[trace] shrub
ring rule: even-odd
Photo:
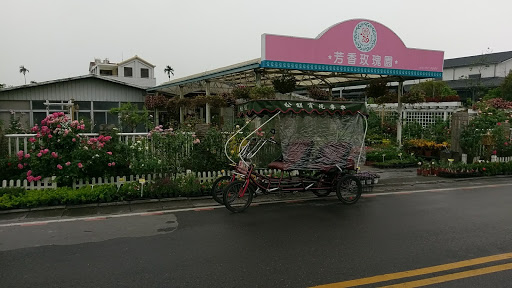
[[[160,178],[156,180],[152,183],[148,185],[147,190],[146,196],[152,198],[160,198],[175,197],[179,195],[180,190],[178,185],[179,183],[173,179],[169,177],[163,177],[165,178]]]
[[[290,93],[294,91],[295,91],[296,85],[296,80],[294,76],[292,75],[281,75],[280,77],[273,80],[272,81],[273,86],[276,91],[283,94]]]
[[[250,91],[250,99],[256,100],[259,99],[275,99],[275,91],[273,87],[255,86]]]
[[[319,88],[315,86],[311,86],[307,88],[308,93],[310,97],[316,100],[328,100],[331,98],[331,94],[327,91]]]
[[[232,90],[232,92],[233,96],[237,99],[250,99],[250,94],[251,88],[247,86],[235,86]]]

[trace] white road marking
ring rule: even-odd
[[[185,208],[168,210],[164,210],[153,212],[141,212],[110,215],[97,215],[90,217],[84,217],[60,219],[26,222],[19,222],[3,224],[0,224],[0,227],[25,226],[29,226],[44,225],[52,223],[57,223],[82,221],[107,220],[111,218],[115,218],[135,216],[142,216],[159,215],[178,212],[199,211],[211,210],[215,209],[224,208],[224,206],[218,205],[206,206]],[[421,190],[401,191],[394,192],[372,193],[363,194],[362,196],[371,197],[393,195],[406,195],[418,193],[441,192],[461,190],[471,190],[483,188],[494,188],[512,186],[512,182],[508,184],[495,184],[476,186],[470,186],[450,188],[442,188]],[[313,198],[309,199],[283,200],[278,200],[266,202],[257,202],[253,204],[257,205],[283,203],[298,203],[308,201],[322,200],[326,198]]]

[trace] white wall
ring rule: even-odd
[[[512,68],[512,59],[507,60],[497,65],[496,70],[496,76],[499,77],[506,77],[509,73]]]
[[[154,78],[154,68],[142,62],[137,59],[133,60],[118,67],[118,77],[112,77],[117,80],[136,85],[143,87],[151,87],[156,86],[156,78]],[[132,67],[132,77],[124,77],[124,67]],[[141,78],[141,68],[145,68],[149,70],[149,78]]]
[[[467,67],[445,68],[443,71],[443,81],[458,80],[462,77],[466,78],[468,75],[475,74],[481,74],[481,78],[497,77],[498,69],[495,64],[492,64],[487,67],[483,66]]]

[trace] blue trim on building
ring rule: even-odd
[[[263,60],[260,67],[267,68],[287,69],[294,70],[302,70],[319,71],[334,72],[347,73],[370,74],[388,75],[399,76],[412,77],[435,78],[442,78],[442,72],[425,71],[415,70],[390,69],[388,68],[362,67],[337,65],[317,64],[303,63]]]

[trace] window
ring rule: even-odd
[[[149,78],[149,69],[145,68],[141,68],[141,78]]]
[[[131,77],[133,76],[132,67],[124,67],[124,77]]]
[[[77,104],[79,108],[79,110],[91,110],[91,102],[89,101],[78,101],[74,103]]]
[[[46,105],[44,105],[45,101],[34,101],[33,99],[32,104],[32,109],[37,110],[44,110],[46,109]],[[50,102],[52,102],[51,100]]]
[[[100,70],[100,75],[103,76],[109,76],[113,75],[113,71],[111,70]]]
[[[117,102],[111,102],[97,101],[93,103],[94,110],[109,110],[112,108],[117,108],[119,107],[119,103]]]

